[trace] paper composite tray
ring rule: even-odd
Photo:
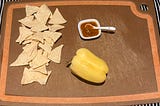
[[[113,104],[138,103],[151,102],[160,98],[160,78],[159,49],[159,44],[157,27],[155,25],[155,17],[150,14],[152,7],[149,8],[148,12],[144,12],[139,9],[138,2],[134,3],[133,1],[36,1],[34,2],[21,2],[7,4],[4,11],[2,28],[1,33],[2,37],[1,46],[1,55],[0,86],[0,104],[14,104],[18,105],[27,104],[40,104],[51,105],[56,104],[67,105],[79,105],[83,104],[87,105],[92,104]],[[35,82],[27,85],[21,85],[21,79],[23,74],[24,66],[14,67],[9,66],[18,56],[22,51],[23,46],[16,43],[16,40],[19,35],[19,27],[22,25],[17,21],[25,17],[25,5],[31,5],[39,6],[45,3],[53,13],[57,7],[67,21],[64,29],[60,30],[62,37],[54,45],[54,47],[64,43],[64,47],[62,51],[61,62],[60,64],[50,63],[47,69],[52,71],[50,76],[46,85],[41,85]],[[109,70],[106,81],[102,84],[98,85],[87,83],[73,75],[70,68],[66,67],[67,63],[72,59],[78,49],[83,47],[87,48],[108,63]],[[90,19],[92,18],[96,19],[100,22],[101,26],[116,26],[116,32],[114,33],[102,32],[102,34],[98,39],[90,40],[84,40],[80,38],[77,26],[79,21],[85,19]]]

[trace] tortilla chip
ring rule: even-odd
[[[43,34],[44,39],[48,38],[51,38],[52,39],[54,43],[61,37],[62,33],[58,32],[56,32],[44,31]],[[50,41],[47,43],[52,43]],[[49,39],[47,39],[47,40],[48,40]]]
[[[30,71],[39,72],[43,74],[48,74],[48,71],[46,69],[46,65],[43,65],[39,67],[32,70]]]
[[[47,28],[49,27],[44,24],[38,23],[40,24],[36,24],[30,29],[34,32],[38,32],[43,31],[49,29]]]
[[[52,50],[50,54],[48,56],[49,59],[56,63],[60,63],[61,57],[61,55],[62,49],[64,45],[63,44],[59,46]]]
[[[31,61],[37,56],[38,52],[37,48],[35,47],[32,51],[29,57],[28,58],[28,63]]]
[[[23,48],[24,51],[28,53],[33,52],[31,51],[35,48],[37,48],[38,42],[34,41],[33,40],[30,44],[26,44]]]
[[[48,57],[48,53],[45,51],[44,50],[42,55],[45,55],[43,56]],[[50,65],[49,64],[49,63],[50,62],[46,63],[46,66]],[[49,61],[50,61],[50,60],[49,59]]]
[[[62,15],[58,9],[57,7],[56,9],[52,16],[48,22],[50,24],[57,24],[55,25],[59,24],[63,24],[67,22]]]
[[[45,31],[41,33],[43,34],[42,35],[44,39],[49,38],[51,38],[53,34],[54,33],[49,31]]]
[[[48,43],[45,42],[44,44],[40,43],[39,44],[40,49],[41,48],[48,53],[50,53],[52,48],[51,47]]]
[[[48,37],[45,37],[47,38],[43,38],[45,39],[45,43],[48,43],[52,48],[54,44],[54,43],[52,39]]]
[[[51,12],[47,5],[43,4],[44,5],[41,5],[38,11],[35,15],[36,19],[40,22],[45,25],[48,20],[48,19],[52,13]]]
[[[43,51],[42,55],[43,55],[47,57],[48,57],[48,52],[44,51]]]
[[[44,39],[42,33],[43,32],[38,32],[34,34],[33,33],[32,37],[28,38],[29,39],[43,43],[44,43]]]
[[[30,28],[33,26],[33,22],[34,16],[29,16],[27,17],[26,17],[22,19],[18,20],[21,24]]]
[[[46,74],[42,74],[42,73],[35,71],[31,71],[34,69],[29,68],[31,69],[25,68],[24,67],[23,78],[22,76],[21,84],[27,84],[35,82],[39,82],[41,85],[45,85],[51,73],[51,71],[48,71],[48,72],[47,76]]]
[[[32,35],[28,36],[25,40],[25,41],[28,40],[32,40],[32,37],[34,33]]]
[[[29,63],[30,67],[34,69],[35,68],[39,67],[49,62],[48,58],[43,55],[42,54],[42,50],[38,50],[38,52],[35,58]]]
[[[23,47],[23,51],[22,52],[15,61],[11,64],[9,65],[12,66],[17,66],[28,65],[30,61],[36,57],[37,53],[37,42],[33,42],[30,44],[28,44]]]
[[[54,32],[53,35],[52,40],[53,38],[54,43],[55,42],[61,37],[62,33],[58,32]]]
[[[46,39],[46,43],[48,43],[52,48],[54,44],[53,39],[52,42],[49,43],[48,39],[47,41]]]
[[[25,40],[24,42],[21,43],[24,45],[31,43],[33,41],[30,39],[29,40]]]
[[[37,12],[39,9],[39,7],[35,6],[26,5],[26,9],[25,7],[26,12],[26,16],[30,16]]]
[[[32,61],[36,56],[38,52],[37,48],[38,46],[38,42],[32,41],[31,44],[27,44],[27,45],[23,47],[24,53],[25,51],[28,55],[28,62]]]
[[[34,33],[29,29],[25,27],[19,27],[19,32],[20,32],[19,36],[16,41],[17,43],[18,41],[20,45],[27,37],[28,37]]]
[[[35,52],[32,52],[30,56],[29,57],[28,53],[23,51],[14,62],[9,65],[12,66],[19,66],[28,65],[29,64],[29,60],[30,61],[36,56]],[[32,54],[33,53],[35,54]]]
[[[57,31],[64,28],[64,26],[60,25],[51,25],[50,27],[49,25],[49,30],[53,32]]]
[[[9,65],[12,66],[19,66],[28,65],[28,54],[27,53],[23,51],[14,62]]]

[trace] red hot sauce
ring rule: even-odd
[[[93,26],[99,26],[94,22],[86,22],[82,24],[81,25],[81,30],[84,37],[90,37],[98,35],[99,32],[98,29],[94,29]]]

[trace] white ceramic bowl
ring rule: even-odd
[[[91,22],[95,22],[97,25],[97,27],[100,27],[100,22],[99,24],[98,20],[94,19],[87,19],[79,21],[78,26],[78,30],[81,38],[86,39],[93,39],[99,37],[101,34],[101,30],[98,30],[98,34],[94,36],[89,37],[85,37],[82,32],[81,29],[81,25],[84,23]]]

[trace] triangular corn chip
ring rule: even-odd
[[[18,38],[17,38],[16,42],[19,42],[20,44],[28,37],[34,33],[29,29],[25,27],[20,27],[19,30],[20,33]]]
[[[33,41],[30,39],[26,40],[21,44],[25,45],[31,43]]]
[[[51,38],[52,39],[54,43],[61,37],[62,33],[58,32],[56,32],[44,31],[43,34],[44,39],[49,38]]]
[[[32,38],[33,34],[35,34],[34,32],[32,35],[27,37],[25,40],[32,40]]]
[[[30,44],[26,44],[23,48],[24,51],[28,53],[32,52],[34,48],[37,48],[38,44],[38,42],[34,41],[33,40]]]
[[[53,35],[52,40],[53,38],[54,43],[55,42],[61,37],[62,33],[58,32],[54,32]]]
[[[47,58],[48,56],[48,52],[45,51],[44,50],[42,55],[46,56]]]
[[[42,35],[44,39],[49,38],[51,38],[53,34],[53,32],[49,31],[44,31],[43,33],[42,31]]]
[[[38,50],[37,56],[31,61],[29,65],[30,65],[30,67],[34,69],[35,68],[39,67],[49,62],[48,58],[43,55],[42,54],[42,50]]]
[[[39,72],[43,74],[48,74],[48,71],[46,69],[46,65],[43,65],[39,67],[32,70],[30,71]]]
[[[31,36],[33,37],[27,38],[35,41],[38,41],[42,43],[44,42],[44,41],[43,37],[42,32],[38,32],[34,34]]]
[[[51,24],[63,24],[67,22],[62,15],[58,9],[57,7],[55,11],[53,14],[48,23]]]
[[[46,38],[46,43],[48,43],[52,48],[54,44],[54,43],[52,39],[48,38],[47,40]],[[52,42],[51,43],[51,41],[52,41]]]
[[[28,65],[28,54],[27,53],[23,51],[14,62],[9,65],[12,66],[17,66]]]
[[[34,32],[38,32],[43,31],[48,29],[48,26],[47,26],[43,24],[39,23],[40,24],[36,24],[30,29]]]
[[[61,57],[61,52],[64,45],[61,45],[57,47],[51,51],[51,52],[48,56],[49,59],[56,63],[60,63]]]
[[[23,47],[23,51],[22,52],[15,61],[11,64],[9,65],[12,66],[17,66],[28,65],[29,63],[27,62],[29,62],[36,57],[37,53],[37,42],[33,42],[30,44],[28,44]]]
[[[53,32],[57,31],[64,28],[64,26],[60,25],[51,25],[50,27],[49,25],[49,30]]]
[[[26,11],[26,16],[30,16],[37,12],[39,9],[39,7],[35,6],[26,5],[26,9],[25,7]]]
[[[31,61],[37,56],[38,52],[37,48],[35,47],[28,58],[28,63]]]
[[[50,38],[48,37],[43,38],[45,39],[45,43],[47,43],[52,47],[54,45],[54,41]]]
[[[42,55],[45,55],[43,56],[48,57],[48,55],[49,53],[45,51],[44,50]],[[49,64],[49,63],[50,62],[46,63],[46,66],[50,65]]]
[[[40,43],[39,44],[40,49],[41,48],[48,53],[50,53],[52,48],[51,47],[48,43],[45,42],[44,44]]]
[[[35,82],[39,82],[41,85],[45,85],[51,73],[51,70],[50,72],[49,70],[47,75],[45,74],[39,73],[41,72],[31,71],[34,69],[29,68],[31,69],[25,68],[24,69],[23,76],[21,82],[21,84],[27,84]]]
[[[33,22],[34,16],[28,16],[22,19],[18,20],[21,24],[30,28],[33,26]]]
[[[32,41],[31,44],[27,44],[27,45],[23,47],[24,53],[25,51],[28,55],[28,62],[32,61],[36,56],[38,52],[37,48],[38,46],[38,42]]]
[[[45,25],[48,20],[49,16],[50,18],[51,12],[47,5],[43,4],[44,5],[41,5],[38,11],[35,15],[36,19],[40,22]]]

